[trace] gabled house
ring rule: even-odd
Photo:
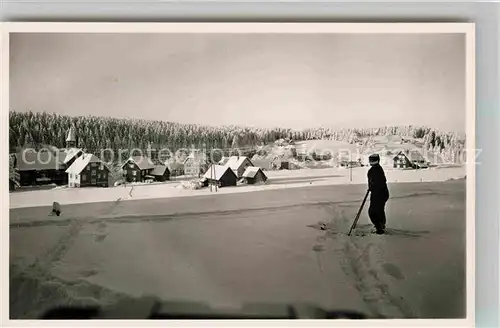
[[[58,154],[47,150],[43,151],[37,151],[33,149],[23,149],[15,154],[14,164],[19,174],[19,182],[20,186],[28,186],[54,183],[57,184],[65,184],[67,180],[65,173],[66,165],[61,162]]]
[[[154,180],[162,182],[166,181],[170,179],[170,172],[166,165],[155,165],[154,169],[145,177],[152,177]]]
[[[236,186],[238,178],[231,168],[227,166],[215,165],[211,165],[203,177],[205,181],[205,185],[212,184],[216,184],[220,187],[231,186]]]
[[[253,184],[261,182],[265,182],[267,181],[267,177],[264,173],[260,167],[256,167],[250,166],[252,167],[247,167],[245,171],[242,176],[247,184]]]
[[[153,161],[149,158],[145,156],[132,156],[122,165],[122,169],[124,173],[124,177],[127,182],[144,182],[146,175],[149,175],[155,168]]]
[[[73,164],[74,161],[84,153],[82,149],[76,148],[69,148],[60,154],[65,156],[62,159],[62,163],[69,167]]]
[[[110,169],[98,158],[92,154],[83,154],[82,156],[78,157],[66,171],[68,175],[68,183],[69,187],[85,187],[89,186],[100,187],[109,187],[109,177]]]
[[[232,170],[238,178],[241,178],[247,167],[252,166],[253,166],[252,162],[250,161],[248,157],[242,156],[231,156],[225,165],[227,167],[231,168]]]
[[[393,165],[394,168],[407,169],[421,169],[428,168],[428,162],[424,158],[418,151],[414,150],[408,150],[404,151],[400,151],[397,155],[393,157],[394,164]]]

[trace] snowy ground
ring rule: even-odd
[[[58,188],[50,190],[41,190],[10,193],[10,208],[45,206],[51,205],[55,200],[61,204],[72,204],[119,201],[158,198],[200,196],[210,194],[210,187],[199,190],[188,190],[181,188],[181,181],[170,181],[165,183],[156,184],[130,185],[107,188]],[[350,170],[341,168],[288,170],[278,171],[265,171],[269,179],[267,184],[255,186],[245,185],[218,189],[217,194],[237,193],[288,188],[295,188],[307,186],[321,186],[341,184],[366,184],[366,177],[367,167],[352,168],[352,178]],[[453,167],[435,168],[423,170],[400,170],[389,168],[385,168],[387,178],[390,183],[411,182],[421,182],[444,181],[451,179],[464,178],[466,171],[465,166]]]
[[[167,300],[181,300],[207,302],[213,305],[238,305],[245,302],[309,302],[330,309],[354,309],[370,315],[400,318],[459,318],[465,316],[465,180],[425,183],[399,183],[390,185],[391,199],[388,204],[388,236],[369,235],[370,225],[364,209],[355,237],[346,235],[365,190],[364,185],[329,185],[245,193],[214,194],[197,197],[169,198],[122,202],[63,205],[64,216],[47,217],[48,207],[10,209],[11,317],[28,318],[36,316],[44,308],[60,303],[108,303],[124,298],[152,294]],[[327,222],[328,230],[318,230],[320,222]]]

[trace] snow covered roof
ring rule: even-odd
[[[402,151],[398,152],[394,159],[400,155],[402,154],[406,156],[410,161],[425,161],[424,157],[422,156],[420,152],[413,150],[405,150],[407,151]]]
[[[227,163],[229,159],[229,157],[222,157],[222,158],[218,163],[219,165],[223,165],[227,164]]]
[[[211,165],[203,177],[209,179],[221,180],[220,179],[230,168],[227,166],[217,165]],[[215,169],[215,175],[214,172],[214,167]]]
[[[100,159],[94,155],[92,154],[82,154],[81,156],[76,159],[73,163],[65,172],[71,174],[79,174],[91,163],[102,163]]]
[[[63,152],[62,152],[65,156],[64,155],[62,163],[66,164],[73,158],[76,156],[81,152],[83,153],[83,150],[78,148],[70,148]]]
[[[152,161],[148,157],[144,156],[131,156],[127,161],[127,162],[132,161],[138,166],[140,170],[154,169],[156,167],[155,166]],[[126,163],[121,167],[123,168],[126,164]]]
[[[261,169],[262,168],[258,167],[250,166],[249,168],[248,166],[243,174],[243,177],[248,178],[255,178],[255,177],[260,170],[262,174],[264,174]]]
[[[39,170],[53,170],[62,169],[58,154],[48,151],[44,151],[40,152],[33,149],[25,149],[15,154],[16,160],[17,169],[20,171]]]
[[[245,156],[231,156],[225,165],[225,166],[229,167],[234,170],[238,170],[245,161],[246,160],[251,161]]]
[[[152,170],[150,174],[154,176],[154,175],[159,176],[164,175],[167,168],[165,165],[156,165],[154,169]]]

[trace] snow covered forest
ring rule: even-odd
[[[64,147],[67,132],[71,125],[75,128],[78,146],[92,152],[102,149],[147,149],[148,145],[154,148],[169,148],[172,152],[182,148],[212,149],[249,148],[270,143],[282,138],[290,138],[296,141],[309,140],[333,140],[351,143],[368,143],[372,136],[394,135],[422,140],[423,150],[438,153],[443,153],[458,151],[464,148],[465,135],[455,132],[445,132],[426,127],[408,125],[398,127],[390,126],[373,129],[345,129],[337,130],[325,127],[296,130],[285,128],[255,128],[239,126],[205,126],[152,120],[132,119],[122,119],[106,117],[84,116],[74,117],[48,113],[20,112],[10,111],[10,126],[9,133],[10,153],[21,147],[31,147],[38,148],[47,146]]]

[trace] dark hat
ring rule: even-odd
[[[372,164],[378,164],[380,161],[380,156],[377,154],[373,154],[369,156],[369,163]]]

